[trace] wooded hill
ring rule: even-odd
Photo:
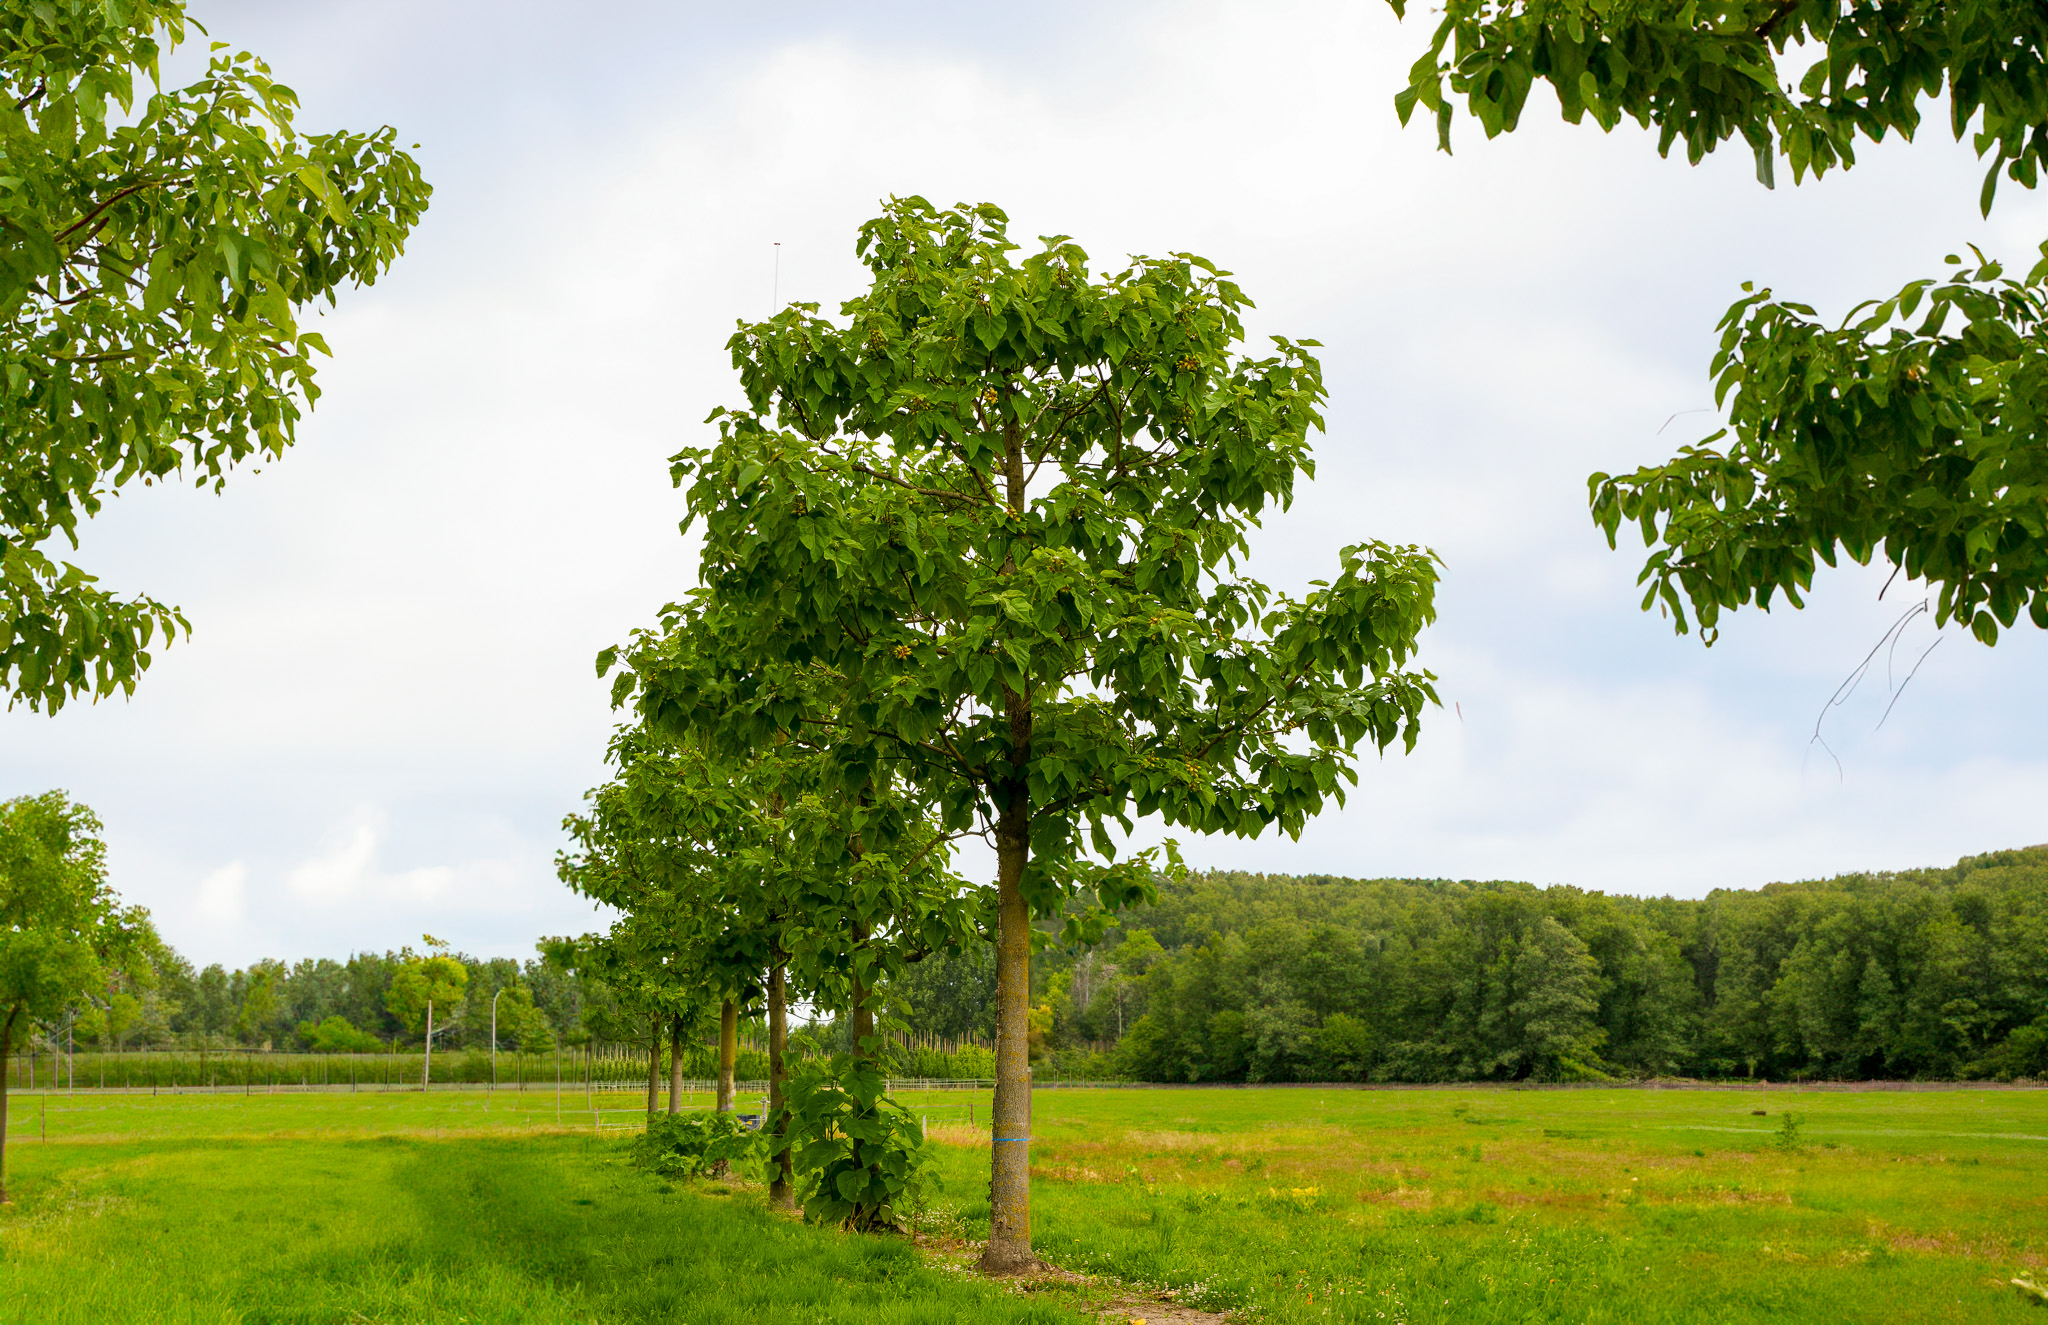
[[[2048,1076],[2048,846],[1968,857],[1953,867],[1718,890],[1703,899],[1643,898],[1508,882],[1354,879],[1213,871],[1162,883],[1158,905],[1133,914],[1094,952],[1043,952],[1037,960],[1034,1026],[1045,1073],[1184,1081],[1335,1081],[1580,1080],[1613,1077],[1928,1078]],[[912,1022],[972,1031],[973,974],[956,963],[928,964],[899,1003]]]

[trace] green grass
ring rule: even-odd
[[[2002,1321],[2032,1317],[2006,1280],[2048,1264],[2048,1092],[1891,1093],[1359,1091],[1355,1090],[1038,1091],[1034,1101],[1034,1234],[1040,1251],[1067,1266],[1173,1287],[1200,1302],[1272,1321]],[[956,1194],[975,1191],[986,1149],[962,1144],[948,1151],[947,1173]],[[962,1232],[984,1234],[986,1203],[962,1203]],[[1778,1144],[1785,1112],[1799,1119],[1795,1146]]]
[[[768,1212],[758,1193],[717,1194],[709,1184],[681,1191],[621,1163],[619,1139],[575,1131],[515,1131],[537,1119],[439,1096],[315,1096],[64,1099],[79,1112],[51,1117],[89,1125],[94,1140],[20,1140],[8,1147],[8,1182],[16,1203],[0,1219],[0,1323],[27,1325],[140,1322],[161,1325],[465,1322],[530,1325],[640,1321],[900,1323],[1073,1321],[1068,1313],[931,1266],[902,1239],[857,1237],[800,1225]],[[16,1108],[16,1137],[34,1137],[31,1109]]]
[[[1040,1250],[1061,1265],[1179,1289],[1184,1299],[1269,1321],[2041,1321],[2004,1281],[2048,1264],[2048,1092],[1889,1093],[1362,1091],[1356,1090],[1039,1091],[1034,1102],[1034,1229]],[[857,1238],[795,1224],[766,1210],[757,1192],[669,1186],[621,1164],[619,1134],[595,1135],[579,1094],[555,1128],[552,1093],[482,1097],[450,1094],[52,1097],[49,1143],[38,1141],[38,1101],[16,1098],[7,1172],[18,1203],[0,1216],[0,1325],[82,1322],[744,1322],[1051,1321],[1079,1319],[1084,1293],[1012,1295],[928,1262],[900,1238]],[[910,1099],[932,1118],[947,1178],[947,1223],[969,1239],[986,1233],[986,1096],[971,1129],[959,1095]],[[1786,1112],[1800,1120],[1792,1147],[1778,1144]],[[638,1097],[622,1091],[599,1104],[630,1111]]]

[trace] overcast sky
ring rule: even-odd
[[[1069,233],[1107,269],[1131,254],[1190,249],[1233,271],[1259,305],[1252,331],[1319,339],[1332,396],[1316,481],[1260,534],[1255,571],[1293,588],[1333,567],[1338,546],[1366,536],[1430,544],[1446,561],[1440,621],[1424,639],[1444,697],[1415,754],[1368,761],[1351,804],[1289,840],[1183,842],[1192,863],[1290,872],[1504,878],[1676,896],[1859,869],[1906,868],[2048,839],[2048,640],[2023,627],[1990,651],[1959,635],[1936,648],[1887,720],[1883,671],[1825,719],[1833,758],[1809,740],[1836,686],[1921,592],[1854,568],[1821,578],[1806,612],[1738,613],[1711,651],[1637,608],[1638,547],[1611,554],[1585,514],[1585,475],[1659,460],[1712,427],[1706,368],[1718,317],[1751,278],[1834,316],[1925,274],[1968,242],[2025,264],[2048,231],[2045,200],[2011,189],[1988,224],[1975,214],[1979,166],[1933,116],[1920,144],[1868,149],[1853,174],[1765,192],[1741,150],[1697,168],[1659,158],[1644,134],[1564,127],[1540,91],[1517,134],[1492,144],[1461,120],[1453,158],[1396,122],[1390,102],[1429,31],[1374,4],[1297,2],[979,6],[898,4],[192,3],[217,39],[259,52],[304,99],[303,128],[398,126],[436,188],[432,209],[394,272],[329,315],[325,394],[287,459],[213,494],[130,491],[91,528],[80,561],[112,586],[181,604],[196,633],[160,656],[132,700],[1,718],[0,792],[67,788],[107,821],[115,884],[199,962],[330,955],[441,936],[472,952],[531,956],[533,939],[592,923],[552,875],[561,819],[598,780],[612,715],[591,659],[688,588],[693,564],[665,463],[737,389],[722,346],[736,317],[760,318],[779,296],[833,305],[861,288],[853,233],[889,193],[1001,204],[1017,237]],[[1898,676],[1937,638],[1923,621],[1906,634]]]

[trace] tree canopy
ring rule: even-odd
[[[1651,552],[1642,573],[1646,608],[1662,606],[1684,633],[1695,616],[1711,643],[1722,611],[1783,596],[1798,607],[1817,564],[1882,556],[1898,571],[1929,584],[1936,623],[1962,623],[1987,645],[2022,615],[2048,628],[2048,432],[2043,426],[2048,260],[2018,280],[1980,254],[1946,280],[1919,279],[1829,325],[1810,307],[1750,286],[1726,315],[1711,372],[1728,425],[1666,464],[1590,478],[1592,514],[1612,542],[1621,523],[1635,522]],[[1550,85],[1567,120],[1613,129],[1625,116],[1657,131],[1660,152],[1682,140],[1693,163],[1737,135],[1754,151],[1759,179],[1770,185],[1780,155],[1799,176],[1853,166],[1856,140],[1915,135],[1926,103],[1947,95],[1951,131],[1990,162],[1979,200],[1988,215],[2001,177],[2034,188],[2048,147],[2048,9],[2032,0],[1740,0],[1703,4],[1657,0],[1451,0],[1395,104],[1404,124],[1419,105],[1435,113],[1445,151],[1458,97],[1490,136],[1514,130],[1536,83]]]
[[[280,458],[318,392],[313,356],[328,352],[321,336],[300,326],[300,312],[350,283],[371,284],[397,257],[431,193],[391,128],[304,134],[294,124],[298,98],[256,57],[216,46],[205,76],[183,89],[158,87],[160,58],[196,28],[181,0],[142,0],[121,4],[0,0],[0,319],[0,684],[11,700],[54,711],[70,698],[132,691],[156,640],[187,626],[179,612],[146,596],[121,598],[48,550],[56,538],[77,545],[78,525],[125,485],[182,478],[218,488],[236,465]]]
[[[2032,188],[2048,155],[2048,12],[2030,0],[1509,0],[1447,0],[1427,54],[1417,60],[1395,104],[1405,124],[1418,106],[1434,112],[1446,151],[1457,97],[1490,137],[1516,129],[1534,84],[1549,83],[1567,120],[1612,130],[1625,117],[1656,130],[1663,154],[1681,140],[1692,163],[1738,135],[1752,149],[1760,182],[1772,184],[1780,155],[1799,177],[1853,164],[1857,138],[1878,142],[1891,132],[1910,140],[1921,125],[1924,103],[1948,93],[1950,130],[1991,161],[1980,199],[1987,214],[2001,174]],[[1388,0],[1397,14],[1405,14],[1407,0]]]

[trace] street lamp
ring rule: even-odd
[[[492,1020],[491,1024],[492,1052],[492,1089],[494,1092],[497,1082],[498,1069],[497,1064],[498,1045],[497,1036],[497,1002],[504,992],[502,985],[494,994],[492,1002]]]

